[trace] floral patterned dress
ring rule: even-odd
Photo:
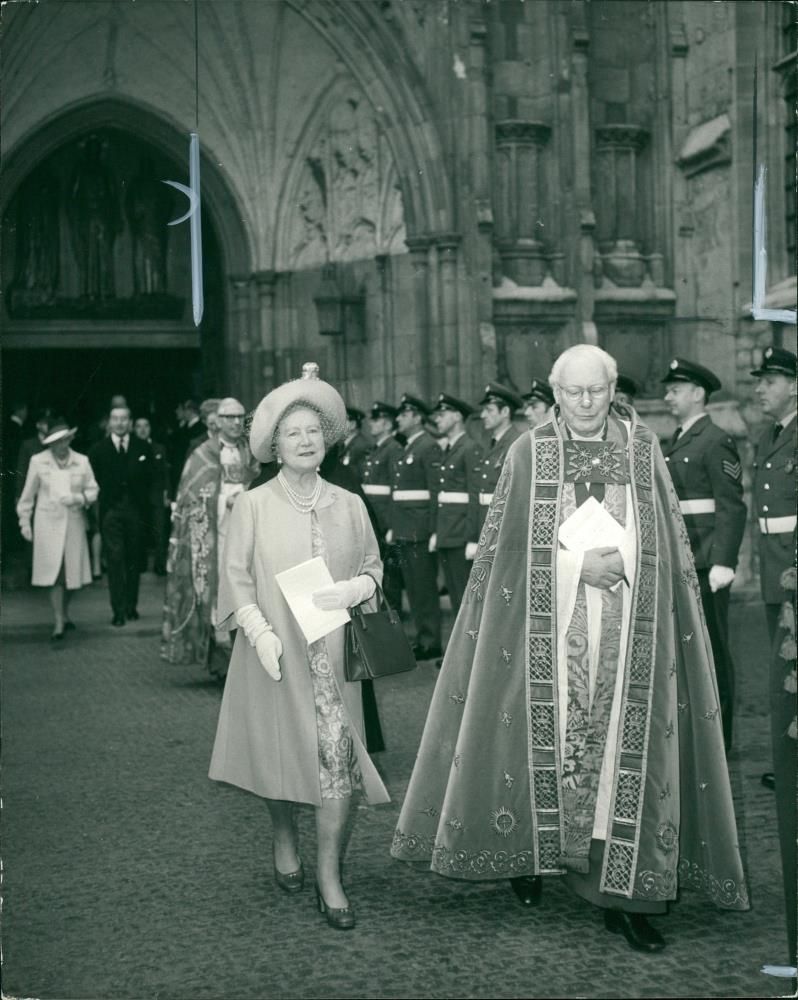
[[[356,789],[362,789],[362,777],[357,759],[342,700],[336,684],[325,639],[320,639],[308,646],[309,663],[314,696],[318,737],[319,769],[322,799],[336,799],[350,797]],[[312,555],[326,560],[327,553],[325,540],[315,510],[311,513]]]

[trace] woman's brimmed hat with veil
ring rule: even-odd
[[[325,445],[328,449],[343,437],[346,429],[346,406],[341,396],[333,386],[319,378],[319,368],[316,363],[310,362],[303,365],[301,377],[283,384],[266,395],[254,411],[249,433],[250,446],[253,456],[262,463],[275,461],[275,440],[280,421],[287,412],[304,405],[318,413],[320,418]]]

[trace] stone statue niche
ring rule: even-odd
[[[15,266],[9,293],[12,309],[22,310],[49,305],[54,301],[59,280],[60,244],[59,211],[60,194],[58,180],[45,164],[36,168],[22,183],[16,197],[13,215],[15,235]]]
[[[125,205],[125,210],[131,237],[133,288],[135,297],[164,295],[168,292],[167,279],[167,256],[169,232],[168,224],[172,216],[174,199],[171,188],[163,184],[156,174],[152,158],[146,154],[141,157],[138,173],[129,181]]]
[[[101,302],[115,298],[114,243],[122,227],[116,181],[113,173],[106,163],[104,144],[98,136],[90,135],[82,145],[83,156],[78,160],[70,185],[67,213],[73,249],[79,273],[80,297],[85,300]]]

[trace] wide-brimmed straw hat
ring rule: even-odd
[[[67,439],[71,440],[77,432],[77,427],[70,428],[64,419],[59,419],[48,425],[47,435],[43,438],[41,443],[46,447]]]
[[[275,460],[275,440],[280,421],[288,409],[303,404],[319,413],[326,448],[330,447],[344,436],[346,429],[346,406],[341,396],[333,386],[319,378],[319,366],[311,361],[303,365],[301,378],[284,383],[266,395],[255,410],[250,429],[250,446],[253,456],[259,461],[265,463]]]

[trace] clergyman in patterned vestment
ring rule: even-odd
[[[577,344],[558,358],[550,378],[558,404],[550,420],[524,434],[510,449],[483,528],[466,595],[453,630],[393,842],[392,854],[401,860],[426,862],[440,875],[473,880],[506,878],[531,885],[525,903],[540,902],[540,876],[561,876],[579,896],[603,908],[607,930],[622,934],[635,950],[658,951],[666,944],[647,916],[664,912],[680,886],[700,888],[720,907],[743,910],[749,907],[737,836],[712,659],[688,537],[658,440],[629,407],[610,409],[617,375],[616,361],[597,347]],[[613,546],[596,537],[593,548],[564,547],[559,541],[560,526],[590,498],[617,522]]]

